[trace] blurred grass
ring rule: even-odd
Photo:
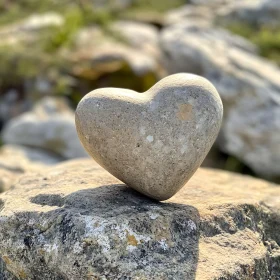
[[[135,0],[132,4],[128,9],[124,10],[120,13],[120,17],[130,20],[142,21],[148,23],[152,24],[158,28],[162,28],[164,19],[164,13],[172,9],[174,9],[188,3],[188,0]]]
[[[107,1],[108,4],[104,4],[104,9],[96,8],[94,5],[94,1],[90,0],[40,0],[42,1],[34,0],[0,0],[0,25],[4,25],[24,18],[31,14],[38,13],[43,13],[49,11],[61,12],[64,15],[74,8],[79,8],[83,17],[81,22],[95,22],[101,24],[107,22],[111,14],[121,15],[124,11],[118,11],[114,8],[113,1]],[[137,11],[149,11],[161,13],[165,12],[171,9],[176,8],[187,3],[189,0],[135,0],[126,10],[130,12]]]
[[[51,82],[51,94],[68,96],[74,107],[82,97],[79,86],[73,85],[73,81],[83,84],[83,88],[88,86],[91,89],[95,87],[106,86],[102,84],[91,84],[90,79],[84,81],[79,77],[75,77],[72,71],[74,66],[61,53],[66,49],[71,49],[75,36],[80,29],[87,26],[96,25],[102,28],[103,32],[119,41],[124,40],[120,35],[111,30],[110,23],[116,19],[116,11],[105,9],[93,9],[90,0],[76,1],[72,1],[66,0],[61,2],[46,0],[42,6],[37,2],[29,0],[23,0],[19,1],[11,1],[8,6],[13,8],[6,13],[11,15],[9,20],[18,22],[24,18],[20,17],[20,11],[16,8],[23,5],[22,14],[26,15],[46,11],[61,11],[62,6],[64,7],[63,12],[64,24],[60,26],[48,27],[41,30],[34,42],[23,41],[12,46],[8,45],[4,45],[0,46],[0,93],[5,92],[11,88],[15,89],[20,92],[25,96],[27,82],[34,84],[38,78]],[[154,76],[148,75],[141,77],[136,77],[128,67],[124,67],[104,78],[109,84],[118,85],[118,81],[128,81],[127,85],[123,83],[118,87],[129,87],[140,91],[144,91],[157,81]],[[35,100],[41,95],[33,87],[27,91],[28,96]],[[3,6],[4,1],[0,0],[0,11]],[[91,69],[90,64],[87,70]],[[8,16],[4,19],[8,21]]]
[[[105,5],[105,8],[103,9],[96,8],[91,0],[44,0],[40,1],[34,0],[0,0],[0,25],[10,24],[10,23],[22,20],[32,14],[38,14],[46,12],[56,12],[61,14],[66,17],[79,18],[79,22],[82,24],[96,23],[101,25],[108,21],[110,14],[116,12],[109,8],[111,7]]]
[[[63,59],[58,56],[54,56],[43,51],[39,48],[33,47],[32,52],[28,51],[28,47],[24,46],[19,46],[11,51],[4,47],[0,47],[0,92],[8,91],[11,88],[15,89],[19,92],[24,92],[29,88],[28,84],[32,83],[35,84],[38,78],[47,80],[51,83],[53,91],[50,93],[58,95],[62,94],[67,95],[67,88],[65,84],[64,78],[66,75],[67,64]],[[33,87],[28,90],[28,94],[32,99],[37,100],[40,96]]]
[[[44,51],[52,53],[59,49],[61,47],[70,45],[74,36],[77,31],[85,25],[85,19],[83,16],[83,12],[78,8],[72,8],[67,11],[64,15],[64,23],[62,26],[54,27],[49,28],[46,33],[44,37],[45,37],[41,42]]]
[[[33,0],[0,0],[0,25],[4,25],[16,21],[20,20],[24,18],[33,13],[42,13],[48,11],[59,11],[68,4],[74,1],[64,0],[55,1],[51,0],[45,0],[41,1]]]
[[[176,8],[185,4],[189,1],[185,0],[137,0],[135,2],[130,9],[130,11],[134,10],[141,11],[155,11],[160,13],[168,11],[168,10]]]
[[[259,49],[260,55],[274,61],[280,66],[280,29],[278,28],[273,29],[265,27],[260,28],[256,28],[249,25],[241,24],[236,24],[226,27],[232,32],[248,39],[257,45]]]
[[[89,25],[96,24],[106,29],[110,22],[112,17],[112,12],[106,9],[98,10],[93,9],[89,0],[84,1],[64,0],[57,1],[49,0],[40,1],[30,0],[0,0],[0,24],[10,24],[15,22],[19,22],[32,14],[52,11],[59,12],[63,15],[64,20],[64,24],[60,26],[50,27],[41,30],[39,36],[33,44],[23,42],[12,46],[0,45],[0,91],[4,92],[7,87],[21,88],[26,79],[35,79],[39,75],[45,75],[47,79],[50,75],[55,76],[54,73],[63,72],[67,66],[65,62],[58,52],[60,48],[69,47],[77,31],[81,28]],[[66,88],[64,80],[56,77],[56,92],[63,92]]]

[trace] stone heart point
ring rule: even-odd
[[[76,126],[79,137],[86,151],[105,169],[132,188],[156,200],[165,200],[171,197],[183,187],[201,164],[216,139],[222,122],[223,106],[219,95],[215,88],[208,80],[196,75],[182,73],[169,76],[161,80],[150,89],[142,94],[131,90],[115,88],[104,88],[95,90],[86,95],[79,103],[76,112]]]

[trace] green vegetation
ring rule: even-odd
[[[142,10],[147,11],[165,12],[171,9],[173,9],[183,5],[187,3],[187,0],[142,0],[136,0],[131,9],[138,10],[136,11]]]
[[[92,5],[91,0],[62,0],[58,1],[48,0],[44,0],[39,2],[35,0],[14,0],[10,1],[4,0],[0,0],[0,13],[2,13],[0,20],[0,25],[8,24],[18,22],[22,19],[32,14],[54,11],[59,12],[63,15],[65,21],[62,26],[50,28],[41,34],[41,44],[44,50],[48,52],[53,52],[60,48],[60,47],[69,45],[77,30],[84,26],[95,24],[99,25],[105,29],[114,17],[114,12],[111,10],[106,8],[102,9],[95,9]]]
[[[81,97],[81,88],[85,91],[100,86],[99,79],[106,79],[108,84],[123,87],[128,87],[140,91],[144,91],[157,81],[154,74],[150,73],[141,77],[136,77],[130,67],[123,62],[112,72],[98,70],[98,78],[77,76],[73,70],[73,62],[61,55],[65,49],[71,49],[75,36],[80,29],[87,26],[96,25],[100,26],[105,34],[117,41],[121,41],[125,40],[121,35],[111,30],[110,23],[118,18],[122,18],[124,12],[117,7],[115,0],[104,0],[105,5],[101,8],[96,8],[91,0],[44,0],[40,1],[34,0],[0,0],[0,26],[9,25],[15,23],[19,23],[30,15],[39,14],[47,12],[57,12],[64,16],[64,25],[50,27],[40,30],[40,33],[35,36],[33,41],[25,40],[12,46],[1,44],[0,49],[0,92],[5,92],[11,87],[16,89],[26,95],[32,96],[36,99],[39,95],[36,91],[36,87],[33,86],[26,91],[25,86],[27,81],[33,85],[36,84],[36,79],[40,77],[48,81],[51,87],[49,91],[53,94],[59,94],[68,95],[75,105]],[[188,0],[136,0],[127,11],[141,11],[145,13],[149,11],[161,14],[165,11],[179,6],[186,3]],[[94,76],[92,66],[80,60],[79,67],[84,68],[84,72]]]
[[[57,1],[51,0],[44,0],[40,1],[34,0],[0,0],[0,11],[1,15],[0,20],[0,25],[8,24],[13,22],[18,21],[32,14],[38,14],[52,11],[60,13],[64,16],[69,19],[71,18],[77,21],[78,20],[81,25],[84,25],[93,23],[103,25],[107,23],[110,20],[111,16],[114,12],[108,7],[106,5],[104,9],[95,9],[94,5],[93,5],[91,0],[61,0]],[[69,23],[70,21],[66,22]]]
[[[64,23],[62,26],[49,28],[46,32],[44,37],[45,37],[42,41],[43,48],[46,52],[50,52],[52,53],[54,52],[61,47],[66,46],[68,46],[72,41],[73,37],[78,30],[84,25],[85,25],[84,20],[82,13],[80,9],[72,9],[68,11],[67,12],[64,17]]]
[[[40,1],[34,0],[0,0],[0,11],[1,15],[0,20],[0,25],[4,25],[20,21],[21,20],[32,14],[38,14],[49,11],[59,12],[63,15],[65,22],[62,26],[50,28],[42,34],[42,46],[43,50],[53,53],[62,46],[68,46],[71,42],[77,30],[84,26],[96,24],[102,27],[105,32],[112,33],[108,27],[109,23],[113,20],[120,17],[124,14],[123,11],[114,9],[112,4],[115,1],[107,1],[108,4],[103,8],[96,9],[93,4],[93,0],[62,0],[58,1],[50,0],[44,0]],[[187,0],[136,0],[127,11],[129,13],[140,12],[150,12],[161,13],[184,4],[187,3]]]
[[[57,1],[47,0],[38,1],[36,0],[0,0],[0,15],[1,13],[0,21],[0,25],[4,25],[24,18],[33,13],[40,13],[48,11],[53,11],[62,10],[63,6],[67,5],[74,1],[64,0]]]
[[[81,89],[85,92],[100,86],[97,80],[95,85],[91,78],[87,77],[85,79],[76,75],[73,70],[75,62],[71,62],[71,59],[66,59],[62,54],[65,49],[71,49],[76,34],[83,27],[93,25],[97,25],[101,27],[105,33],[116,40],[120,41],[124,40],[121,35],[111,31],[110,24],[117,16],[115,11],[107,9],[94,9],[90,4],[91,0],[70,1],[62,0],[57,4],[58,1],[46,0],[42,3],[32,0],[9,1],[6,5],[4,0],[0,0],[0,11],[5,10],[5,20],[10,24],[14,22],[18,22],[30,14],[50,11],[61,12],[64,19],[64,24],[60,26],[49,27],[41,30],[32,40],[23,41],[14,45],[0,45],[0,92],[6,92],[9,88],[17,89],[23,96],[27,95],[35,100],[40,97],[35,86],[38,77],[49,82],[50,89],[50,93],[56,95],[66,95],[75,106],[82,96]],[[134,88],[140,91],[144,91],[152,85],[157,79],[151,74],[141,77],[136,77],[127,65],[121,65],[108,76],[106,70],[103,74],[109,84],[117,85],[121,81],[127,81],[127,84],[120,84],[119,87],[129,87]],[[93,72],[92,65],[83,65],[86,63],[80,60],[79,67],[85,68],[84,72]],[[25,89],[26,83],[34,85]],[[5,22],[0,20],[0,24]]]
[[[20,91],[23,91],[27,81],[35,83],[37,78],[40,77],[50,81],[53,90],[52,94],[66,94],[65,86],[62,88],[65,84],[64,79],[66,71],[67,63],[58,56],[53,56],[43,51],[39,48],[33,48],[32,53],[27,46],[18,46],[11,51],[8,47],[0,47],[0,92],[4,92],[11,87]],[[40,97],[33,86],[28,92],[29,97],[34,96],[34,100]]]
[[[223,168],[224,169],[228,171],[240,173],[244,174],[248,174],[252,176],[255,176],[254,172],[245,164],[235,157],[234,156],[226,155],[225,158],[225,162]]]
[[[51,82],[52,90],[53,94],[73,95],[74,100],[82,97],[72,88],[70,72],[71,68],[70,62],[64,59],[60,52],[60,48],[70,47],[76,33],[82,27],[94,24],[101,26],[105,30],[109,30],[108,26],[113,17],[113,12],[108,9],[93,9],[91,0],[62,0],[58,1],[48,0],[39,1],[35,0],[0,0],[0,11],[3,15],[0,19],[0,25],[6,25],[21,21],[32,14],[54,11],[62,13],[65,23],[61,26],[49,27],[40,31],[34,42],[23,42],[10,46],[0,45],[0,92],[4,92],[11,87],[22,90],[22,86],[26,84],[26,80],[35,81],[38,76],[43,77]],[[37,96],[36,92],[30,92],[27,94]]]
[[[135,0],[129,8],[124,11],[119,13],[119,16],[128,19],[134,19],[143,21],[154,24],[156,26],[161,27],[162,25],[164,12],[166,12],[169,10],[177,8],[187,3],[189,1],[187,0]]]
[[[264,56],[265,57],[276,62],[276,63],[280,65],[280,29],[271,29],[265,27],[258,29],[252,27],[248,25],[240,24],[236,24],[229,27],[227,28],[231,31],[248,39],[254,43],[258,46],[260,51],[260,55]]]

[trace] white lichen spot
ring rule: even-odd
[[[28,222],[28,225],[31,226],[35,224],[36,223],[34,219],[30,219]]]
[[[148,210],[161,210],[161,208],[157,206],[151,205],[147,207],[150,209]]]
[[[79,242],[76,242],[73,247],[73,252],[77,254],[77,253],[81,253],[83,250],[83,249],[80,244]]]
[[[97,219],[93,219],[92,217],[87,216],[86,218],[85,216],[85,220],[86,228],[85,226],[86,232],[85,237],[91,238],[95,238],[100,246],[101,246],[103,254],[104,253],[106,253],[111,249],[108,236],[106,234],[105,229],[108,224],[106,221],[101,221],[103,220],[98,221]]]
[[[166,239],[161,239],[159,242],[160,246],[163,250],[167,250],[169,248],[167,242],[166,244]]]
[[[144,242],[148,242],[151,238],[146,235],[139,234],[135,232],[129,227],[128,223],[116,224],[116,221],[104,220],[100,218],[93,218],[89,216],[84,217],[85,225],[85,233],[84,237],[87,239],[91,239],[96,240],[99,245],[102,249],[102,252],[110,254],[111,250],[115,250],[110,245],[110,238],[118,237],[120,241],[121,240],[126,243],[126,249],[129,251],[136,249],[138,245]],[[79,251],[80,244],[75,245],[75,250]]]
[[[113,229],[117,232],[120,239],[123,240],[126,238],[127,232],[124,230],[118,225],[117,226],[113,226]]]
[[[126,247],[127,251],[131,252],[137,248],[136,246],[129,245]]]
[[[150,143],[154,141],[154,137],[152,135],[148,135],[146,138]]]
[[[160,214],[154,213],[150,213],[149,215],[152,220],[155,220],[159,215]]]
[[[188,226],[191,230],[192,231],[197,229],[196,224],[191,220],[190,219],[187,223]]]
[[[123,223],[123,224],[115,226],[113,228],[121,240],[125,241],[127,243],[126,250],[130,252],[137,248],[137,245],[142,243],[150,241],[151,238],[148,236],[139,234],[135,232],[131,229],[127,223]]]
[[[36,239],[39,244],[44,244],[46,242],[44,236],[41,234],[39,232]]]
[[[53,253],[57,254],[58,250],[58,245],[56,244],[51,244],[53,245],[49,244],[45,244],[44,247],[45,251],[49,253]]]

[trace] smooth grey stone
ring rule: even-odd
[[[76,125],[79,137],[87,152],[103,167],[113,175],[134,189],[156,200],[166,200],[179,191],[191,177],[203,161],[217,136],[221,125],[223,110],[221,99],[215,88],[208,80],[196,75],[181,73],[165,77],[146,92],[140,93],[126,89],[110,88],[97,89],[86,95],[79,103],[76,112]]]

